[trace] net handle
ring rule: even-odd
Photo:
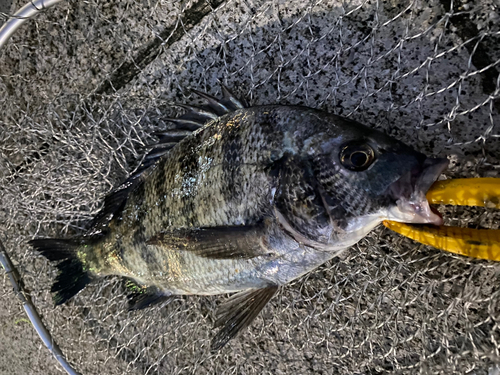
[[[20,9],[8,19],[6,23],[0,28],[0,51],[15,31],[23,24],[38,13],[62,1],[63,0],[35,0],[28,3]]]
[[[12,285],[14,292],[21,301],[24,309],[36,331],[46,346],[55,358],[69,375],[79,375],[67,361],[60,349],[43,323],[29,295],[25,290],[20,276],[10,259],[1,240],[0,241],[0,263],[3,267]]]

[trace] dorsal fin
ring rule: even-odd
[[[146,172],[159,160],[165,155],[179,142],[194,131],[200,128],[210,121],[227,113],[243,108],[248,107],[246,101],[239,99],[225,86],[221,83],[223,98],[219,99],[197,90],[191,90],[206,100],[207,104],[200,106],[193,106],[181,104],[177,105],[187,110],[186,113],[178,118],[163,118],[173,125],[170,129],[153,133],[159,139],[157,143],[147,146],[150,150],[144,157],[141,163],[123,183],[109,193],[105,198],[103,207],[91,222],[87,235],[99,235],[106,231],[108,224],[115,216],[121,212],[126,202],[128,195],[138,187],[145,179],[147,175]]]
[[[224,104],[229,110],[234,110],[232,111],[239,109],[247,108],[250,106],[249,105],[244,98],[239,99],[233,94],[229,88],[221,83],[220,84],[222,89],[223,97],[220,101],[220,103]]]

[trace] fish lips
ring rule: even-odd
[[[425,195],[431,186],[448,166],[449,162],[447,158],[426,158],[423,163],[404,175],[390,186],[391,194],[396,201],[396,205],[390,208],[388,212],[388,219],[399,222],[419,224],[426,224],[443,225],[443,219],[441,215],[430,207]]]

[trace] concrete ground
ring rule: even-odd
[[[232,374],[499,374],[500,354],[500,265],[490,262],[463,258],[420,245],[379,228],[342,255],[281,290],[247,331],[218,353],[209,352],[215,308],[225,297],[178,297],[165,306],[127,313],[123,281],[111,277],[94,283],[65,306],[53,307],[49,290],[57,270],[27,248],[26,241],[36,236],[64,237],[79,234],[98,209],[104,195],[126,177],[144,154],[144,146],[155,139],[149,134],[168,125],[164,119],[178,113],[171,103],[196,103],[190,87],[220,95],[219,79],[255,105],[273,103],[306,105],[346,116],[380,129],[429,155],[448,157],[452,164],[445,177],[499,177],[500,65],[500,8],[494,0],[469,3],[449,0],[395,1],[262,1],[258,0],[153,2],[145,1],[64,1],[23,26],[0,53],[0,234],[49,330],[75,368],[83,374]],[[62,371],[31,328],[4,274],[0,270],[0,374],[58,374]],[[496,210],[441,207],[448,224],[498,229],[500,218]],[[0,13],[20,8],[20,2],[0,1]]]

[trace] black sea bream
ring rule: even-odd
[[[197,91],[209,104],[202,107],[186,107],[189,113],[177,119],[169,119],[176,129],[158,133],[159,143],[146,157],[136,172],[105,199],[104,206],[83,236],[73,239],[38,239],[31,241],[32,247],[52,261],[56,261],[60,272],[52,288],[56,304],[64,303],[98,276],[119,275],[133,280],[137,287],[131,299],[131,308],[142,308],[172,295],[210,295],[239,292],[222,305],[215,324],[222,327],[212,342],[212,349],[219,349],[253,320],[279,287],[309,272],[360,240],[385,219],[411,223],[441,224],[442,218],[431,210],[424,194],[448,164],[447,159],[428,158],[399,141],[351,120],[307,107],[272,105],[247,107],[224,87],[221,101]]]

